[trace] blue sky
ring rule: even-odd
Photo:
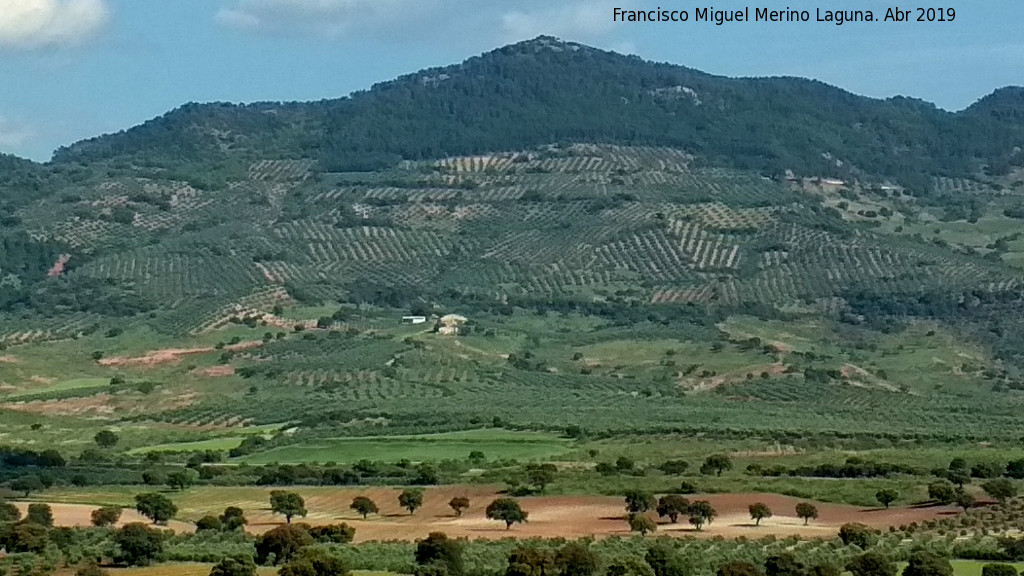
[[[958,9],[955,22],[890,24],[748,23],[719,26],[703,23],[612,23],[612,8],[638,9],[658,7],[689,10],[710,5],[701,2],[623,0],[0,0],[0,151],[46,161],[54,148],[97,134],[125,129],[189,101],[313,100],[336,97],[424,67],[449,64],[508,43],[545,34],[728,76],[796,75],[818,79],[869,96],[911,95],[952,110],[962,109],[999,86],[1024,83],[1024,36],[1018,30],[1024,19],[1024,2],[1017,0],[930,0],[919,5],[947,5]],[[809,9],[814,17],[815,8],[871,9],[879,16],[892,4],[873,0],[722,1],[710,4],[717,8],[755,7]]]

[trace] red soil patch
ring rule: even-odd
[[[100,418],[108,418],[117,413],[123,415],[163,411],[184,408],[195,402],[199,398],[199,393],[176,390],[172,393],[162,393],[159,397],[150,396],[143,402],[136,396],[115,395],[102,393],[87,397],[26,402],[16,401],[2,404],[5,409],[29,413],[53,416],[86,416]]]
[[[70,259],[70,255],[66,254],[62,254],[54,264],[48,272],[47,277],[52,278],[60,276],[64,270],[67,263]]]
[[[4,404],[5,409],[22,412],[53,416],[83,416],[106,417],[112,415],[115,410],[113,403],[113,397],[109,394],[102,393],[88,397],[26,402],[13,402]]]
[[[209,377],[223,377],[232,375],[236,372],[233,367],[228,365],[221,365],[206,368],[199,371],[199,374]]]
[[[168,349],[154,350],[142,356],[134,357],[113,357],[100,359],[98,363],[103,366],[154,366],[163,364],[179,362],[183,356],[187,356],[212,352],[217,350],[213,347],[198,347],[196,348]],[[224,349],[235,351],[255,348],[263,345],[263,341],[253,340],[225,346]]]
[[[544,496],[520,498],[520,504],[529,514],[528,522],[506,530],[503,523],[485,519],[484,509],[491,500],[501,496],[494,486],[445,486],[425,490],[424,506],[412,515],[397,505],[398,488],[341,489],[306,495],[306,504],[310,514],[306,519],[294,519],[314,525],[344,522],[356,527],[356,540],[412,540],[425,537],[432,531],[442,531],[454,537],[485,538],[575,537],[625,535],[629,533],[621,497],[595,496]],[[757,537],[767,535],[832,538],[844,522],[859,522],[878,528],[938,518],[956,513],[952,507],[941,507],[876,509],[816,502],[820,517],[806,526],[794,513],[795,505],[803,500],[775,494],[736,494],[690,495],[690,499],[707,499],[720,514],[714,522],[699,532],[684,521],[678,524],[659,524],[659,533],[705,537]],[[264,502],[235,502],[246,510],[250,532],[262,533],[282,523],[282,517],[272,515]],[[379,505],[381,512],[364,520],[347,506],[356,495],[367,495]],[[749,516],[748,505],[763,501],[776,515],[755,527]],[[467,496],[472,506],[457,518],[447,504],[453,496]],[[208,513],[219,513],[224,506],[216,509],[189,512],[190,516],[199,517]]]
[[[64,527],[91,526],[91,513],[99,506],[72,504],[50,503],[55,525]],[[138,522],[149,524],[151,522],[134,510],[124,509],[117,525],[122,526],[127,523]],[[170,521],[167,526],[162,527],[172,529],[176,532],[193,532],[195,527],[188,523],[179,521]],[[16,502],[15,505],[21,510],[23,517],[27,512],[29,502]]]

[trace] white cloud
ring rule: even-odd
[[[389,43],[450,46],[460,43],[466,46],[486,47],[529,39],[542,35],[551,35],[567,40],[609,46],[616,29],[612,16],[615,0],[505,0],[501,2],[482,2],[478,0],[220,0],[216,19],[222,26],[260,35],[273,34],[347,40],[373,38]],[[632,45],[625,44],[621,47],[633,49]]]
[[[218,12],[216,17],[219,22],[230,27],[244,29],[258,28],[261,23],[261,19],[250,13],[241,10],[229,9],[223,9]]]
[[[50,47],[64,47],[78,44],[90,38],[106,24],[109,16],[109,10],[105,0],[0,0],[0,48],[31,49]]]
[[[341,36],[351,32],[367,32],[400,31],[404,27],[430,16],[438,6],[439,0],[234,0],[231,6],[220,10],[215,18],[222,24],[234,28],[283,32],[312,32],[329,37]]]
[[[0,149],[17,149],[28,143],[35,135],[34,131],[26,126],[12,122],[0,115]]]
[[[566,39],[587,41],[603,36],[614,29],[614,23],[612,17],[613,3],[605,1],[577,1],[568,5],[545,7],[534,10],[513,10],[502,14],[502,28],[510,41],[527,39],[542,35],[550,35]]]

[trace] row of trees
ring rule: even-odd
[[[291,523],[292,518],[296,516],[306,517],[307,511],[305,502],[301,495],[295,492],[276,490],[271,492],[270,499],[272,513],[284,515],[287,523]],[[423,505],[424,492],[420,489],[406,489],[399,494],[397,499],[400,506],[412,514]],[[379,513],[379,508],[375,501],[368,497],[363,495],[354,497],[350,505],[351,509],[362,515],[364,519],[369,515]],[[462,512],[470,507],[470,500],[465,497],[453,497],[448,504],[453,510],[457,516],[461,516]]]
[[[677,494],[669,494],[656,499],[652,494],[637,490],[629,490],[625,496],[625,508],[630,529],[643,535],[656,530],[656,524],[643,513],[653,510],[662,518],[668,517],[670,523],[676,523],[680,517],[685,516],[698,532],[706,525],[710,525],[719,514],[710,503],[703,500],[691,501]],[[773,512],[769,506],[761,501],[749,505],[748,510],[751,518],[758,526],[762,520],[773,517]],[[795,507],[796,515],[807,524],[809,520],[818,518],[818,508],[809,502],[800,502]]]

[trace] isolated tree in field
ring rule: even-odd
[[[538,491],[543,492],[547,485],[554,481],[557,468],[552,464],[541,464],[537,465],[532,465],[528,467],[526,472],[528,482],[535,487]]]
[[[194,484],[196,479],[193,472],[190,470],[178,470],[172,472],[167,475],[166,480],[167,485],[172,489],[177,490],[184,490]]]
[[[687,513],[689,517],[688,519],[690,524],[694,525],[699,532],[705,524],[711,524],[717,513],[708,501],[696,501],[691,503]]]
[[[655,499],[653,495],[648,492],[640,490],[629,490],[625,492],[625,508],[628,513],[638,513],[645,512],[655,507]]]
[[[0,501],[0,524],[7,523],[13,523],[19,521],[21,517],[21,513],[19,508],[13,504],[4,501]]]
[[[95,434],[93,439],[97,446],[104,448],[112,448],[118,443],[119,439],[117,434],[108,430],[101,430]]]
[[[449,538],[444,532],[431,532],[428,537],[417,542],[415,553],[415,560],[418,566],[435,566],[443,568],[446,574],[450,576],[460,576],[464,570],[462,557],[463,551],[460,541]]]
[[[244,511],[241,508],[230,506],[225,508],[224,512],[219,518],[221,522],[223,530],[230,531],[240,529],[248,523],[244,515]]]
[[[755,521],[755,525],[759,525],[761,520],[772,517],[773,514],[770,508],[766,504],[759,502],[749,505],[748,509],[751,519]]]
[[[346,523],[323,525],[307,528],[308,532],[318,543],[331,544],[346,544],[352,542],[356,533],[356,529]]]
[[[668,460],[660,465],[659,468],[665,475],[680,475],[685,474],[689,467],[689,462],[682,460]]]
[[[196,532],[211,531],[223,531],[223,524],[217,515],[206,515],[198,520],[196,523]]]
[[[270,493],[270,505],[273,514],[280,514],[285,516],[286,520],[286,524],[290,524],[291,520],[294,516],[298,516],[305,517],[307,513],[304,500],[299,493],[279,490],[275,490]]]
[[[256,576],[257,572],[257,568],[251,556],[247,555],[239,555],[237,556],[225,557],[212,567],[209,576]]]
[[[897,572],[897,567],[888,557],[876,552],[867,552],[855,557],[848,562],[846,568],[854,576],[895,576]]]
[[[364,520],[370,513],[378,513],[379,511],[378,507],[373,500],[365,496],[356,496],[350,504],[350,508],[363,516]]]
[[[877,492],[875,496],[877,501],[882,504],[885,508],[889,508],[891,503],[898,499],[899,495],[897,491],[890,489],[882,489]]]
[[[287,561],[302,548],[314,544],[314,539],[303,525],[289,525],[279,526],[267,532],[258,538],[255,545],[257,561],[262,564],[267,562],[272,554],[275,564]]]
[[[956,502],[957,506],[962,508],[966,512],[970,508],[975,506],[977,502],[976,498],[972,495],[961,489],[957,491],[956,498]]]
[[[95,526],[99,527],[112,526],[118,522],[122,514],[122,510],[120,507],[112,506],[97,508],[91,512],[91,523]]]
[[[178,509],[176,505],[166,497],[158,493],[144,493],[135,496],[136,509],[140,514],[150,519],[154,524],[165,523],[172,518],[177,513]]]
[[[679,516],[687,514],[690,504],[689,500],[679,495],[674,494],[670,494],[659,498],[656,510],[660,517],[668,517],[673,524],[677,522]]]
[[[873,543],[875,539],[875,534],[873,530],[864,524],[858,523],[846,523],[841,526],[839,533],[840,538],[845,545],[856,545],[865,550],[869,548]]]
[[[707,475],[714,473],[716,476],[720,476],[724,471],[731,470],[733,466],[731,459],[726,454],[713,454],[715,455],[708,456],[701,468],[701,473]]]
[[[929,498],[938,504],[945,505],[954,502],[956,498],[956,490],[950,482],[946,481],[940,481],[929,484],[928,489],[928,494]]]
[[[22,492],[24,498],[28,498],[31,493],[43,489],[43,484],[41,479],[35,475],[29,475],[13,480],[9,485],[11,490],[18,492]]]
[[[721,565],[716,572],[716,576],[765,576],[760,568],[748,562],[734,561]]]
[[[453,497],[449,502],[449,507],[451,507],[457,516],[461,516],[462,512],[470,507],[470,500],[466,497]]]
[[[1013,481],[1006,478],[998,478],[984,482],[981,486],[985,493],[1001,503],[1005,503],[1005,501],[1017,495],[1017,488]]]
[[[954,571],[949,561],[945,558],[939,556],[932,552],[924,550],[918,550],[911,553],[907,567],[902,572],[903,576],[953,576]]]
[[[643,514],[636,513],[628,515],[628,523],[632,532],[639,532],[642,536],[654,532],[657,528],[656,523],[645,515]]]
[[[423,503],[423,491],[415,489],[406,489],[401,492],[398,497],[399,506],[408,510],[410,514],[414,514],[416,509],[420,508]]]
[[[818,519],[818,510],[813,504],[805,502],[796,504],[795,511],[798,517],[804,520],[805,525],[807,525],[810,519]]]
[[[42,526],[46,528],[52,528],[54,524],[54,520],[51,507],[47,504],[43,503],[33,503],[28,505],[26,516],[24,521]]]
[[[781,552],[781,553],[768,557],[765,563],[765,572],[767,576],[808,576],[806,567],[792,552]]]
[[[1005,564],[987,564],[982,567],[982,576],[1018,576],[1018,571],[1013,565]]]
[[[486,519],[499,520],[506,523],[506,529],[508,529],[515,523],[522,523],[527,521],[528,513],[522,509],[518,501],[511,498],[500,498],[491,502],[485,510]]]
[[[119,551],[114,557],[119,561],[129,565],[147,565],[163,553],[164,535],[158,530],[153,529],[141,523],[129,523],[116,532],[114,539]]]

